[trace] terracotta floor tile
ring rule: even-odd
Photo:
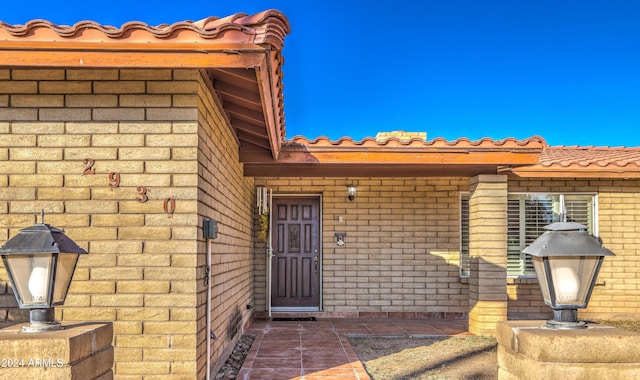
[[[236,380],[249,380],[250,378],[251,369],[243,367],[239,372],[236,378]]]
[[[298,379],[302,379],[302,374],[300,369],[285,369],[259,368],[255,368],[248,371],[243,379],[250,380],[265,380]]]
[[[338,352],[343,353],[343,345],[337,337],[333,342],[328,341],[324,341],[316,342],[307,340],[302,342],[302,346],[305,352]]]
[[[269,340],[263,339],[260,343],[258,349],[278,349],[295,348],[301,346],[301,340],[281,340],[273,339]]]
[[[340,358],[328,358],[326,357],[322,358],[312,357],[310,358],[303,358],[302,363],[302,368],[306,370],[308,369],[321,370],[336,367],[340,367],[345,365],[349,363],[348,359],[344,357]]]
[[[271,357],[260,357],[255,360],[252,367],[255,368],[270,368],[275,369],[284,368],[299,369],[302,367],[302,363],[300,357],[296,358],[282,357],[275,358]]]
[[[347,346],[349,347],[345,347],[345,353],[348,360],[352,362],[356,362],[360,360],[359,359],[357,355],[351,346]]]
[[[324,345],[320,344],[314,346],[311,341],[306,343],[302,351],[303,356],[316,355],[321,355],[325,356],[327,355],[332,356],[341,355],[345,355],[343,346],[337,341],[334,343],[328,343]]]
[[[357,375],[359,380],[371,380],[369,375],[363,367],[359,369],[356,369],[356,371],[355,371]]]
[[[263,336],[263,340],[296,340],[300,339],[300,332],[297,330],[284,330],[272,329],[265,332]]]
[[[347,339],[347,335],[390,335],[394,336],[411,335],[456,335],[467,334],[467,320],[429,319],[394,319],[372,318],[363,319],[347,318],[332,319],[328,318],[316,321],[288,322],[256,321],[247,329],[246,333],[257,335],[237,379],[252,380],[278,380],[282,379],[291,380],[371,380]]]
[[[309,361],[321,361],[323,360],[347,362],[349,361],[347,355],[343,352],[330,352],[306,351],[302,353],[302,359],[303,363]]]
[[[271,321],[269,325],[270,328],[275,329],[281,328],[286,329],[297,329],[302,328],[301,322],[285,321]]]
[[[271,349],[260,350],[256,356],[255,361],[262,357],[273,358],[283,357],[288,358],[299,358],[301,354],[300,348],[291,348],[287,349],[279,349],[275,350]]]
[[[341,329],[337,331],[339,335],[371,335],[371,331],[369,329],[363,328],[361,329]]]
[[[326,328],[330,329],[334,327],[333,319],[321,318],[315,321],[309,321],[301,322],[301,326],[303,327],[308,326],[306,327],[310,327],[313,329]]]
[[[335,320],[334,325],[335,329],[359,329],[363,327],[364,325],[363,321],[357,320],[353,320],[339,321]]]
[[[304,380],[323,379],[323,380],[330,379],[358,379],[357,373],[354,369],[350,368],[346,369],[342,368],[331,368],[323,370],[304,370]]]
[[[303,340],[324,341],[336,341],[338,337],[338,333],[334,331],[330,330],[326,330],[318,330],[317,331],[311,330],[306,330],[302,331],[300,335]]]

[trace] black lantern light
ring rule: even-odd
[[[577,309],[586,307],[596,281],[604,256],[614,256],[613,252],[603,247],[599,241],[586,232],[586,226],[573,222],[557,222],[544,227],[547,231],[539,237],[521,252],[531,255],[534,267],[545,303],[553,309],[553,320],[548,320],[545,327],[557,329],[576,329],[585,328],[586,324],[577,320]]]
[[[54,306],[62,305],[65,301],[72,277],[80,254],[88,253],[65,235],[63,231],[44,223],[44,213],[42,213],[42,222],[21,230],[0,248],[0,253],[19,307],[23,309],[30,309],[30,326],[23,326],[23,332],[39,332],[62,329],[60,323],[54,320]]]

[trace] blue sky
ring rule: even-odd
[[[553,145],[640,146],[640,2],[632,0],[585,1],[409,0],[338,1],[258,0],[102,1],[98,2],[69,0],[63,2],[37,0],[11,3],[0,10],[0,20],[12,24],[22,24],[31,19],[44,19],[68,25],[84,19],[117,26],[132,20],[143,21],[153,25],[243,12],[251,14],[267,9],[279,9],[290,19],[291,31],[285,41],[284,55],[285,113],[288,138],[299,134],[311,139],[323,135],[335,140],[346,135],[358,140],[382,130],[426,131],[429,139],[441,137],[451,140],[463,137],[471,139],[542,136]]]

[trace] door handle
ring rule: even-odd
[[[318,273],[318,256],[316,256],[318,255],[314,256],[314,269],[315,273]]]

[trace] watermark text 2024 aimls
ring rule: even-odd
[[[14,358],[2,358],[0,361],[0,368],[12,368],[35,367],[41,367],[56,368],[63,367],[64,363],[62,359],[46,358],[30,358],[26,359]]]

